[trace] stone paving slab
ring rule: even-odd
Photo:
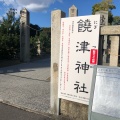
[[[50,77],[50,59],[42,59],[44,60],[40,60],[29,63],[26,63],[18,65],[2,68],[0,70],[1,71],[0,78],[0,100],[3,101],[9,102],[11,104],[24,108],[30,109],[34,111],[39,111],[47,113],[49,113],[50,105],[50,80],[48,80],[46,79]]]

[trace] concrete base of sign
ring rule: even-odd
[[[69,119],[72,120],[88,120],[88,105],[86,105],[74,102],[66,100],[63,100],[62,98],[60,108],[61,108],[60,113],[66,116],[69,116]]]

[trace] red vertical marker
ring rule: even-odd
[[[97,64],[97,62],[98,50],[96,49],[91,49],[90,56],[90,64]]]

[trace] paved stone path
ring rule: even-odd
[[[50,75],[50,60],[49,58],[47,59],[43,59],[35,61],[29,63],[25,63],[8,67],[2,68],[0,68],[0,101],[11,104],[11,105],[16,106],[21,108],[30,110],[34,111],[38,111],[42,112],[49,113],[50,105],[50,79],[49,81]]]

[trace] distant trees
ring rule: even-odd
[[[43,52],[50,53],[51,49],[51,28],[50,27],[48,28],[42,28],[42,29],[39,36],[41,49]]]
[[[37,25],[30,24],[30,40],[31,52],[31,56],[33,56],[37,55],[37,46],[38,42],[40,42],[40,46],[41,52],[48,53],[50,53],[51,47],[51,28],[47,28],[45,27],[41,28]]]
[[[35,24],[36,25],[30,24],[30,48],[31,56],[36,56],[37,54],[37,43],[39,40],[39,36],[41,28],[37,25]]]
[[[115,25],[120,25],[120,16],[115,16],[114,15],[112,24]]]
[[[114,1],[110,0],[102,0],[102,2],[95,4],[92,8],[92,14],[96,14],[94,13],[101,10],[106,11],[108,11],[108,23],[111,24],[112,24],[113,20],[113,15],[111,11],[114,9],[116,9],[115,5],[112,3]]]
[[[20,48],[20,27],[19,29],[20,22],[20,18],[16,18],[15,16],[16,14],[16,10],[11,8],[10,8],[8,12],[7,11],[6,16],[5,18],[4,16],[2,21],[0,21],[0,59],[14,59],[19,58]],[[31,51],[30,49],[31,55],[36,55],[37,53],[37,42],[39,42],[40,40],[41,49],[43,52],[50,53],[51,42],[51,28],[42,28],[37,25],[30,24],[30,45]]]
[[[30,37],[36,37],[34,36],[39,35],[39,31],[42,29],[37,25],[36,24],[34,25],[30,23]],[[36,33],[36,31],[37,31],[37,32]]]
[[[11,8],[10,8],[8,12],[7,14],[6,12],[6,17],[3,17],[3,21],[0,22],[0,59],[7,59],[16,58],[20,50],[19,47],[19,36],[20,32],[19,27],[19,18],[17,19],[15,18],[16,10]]]

